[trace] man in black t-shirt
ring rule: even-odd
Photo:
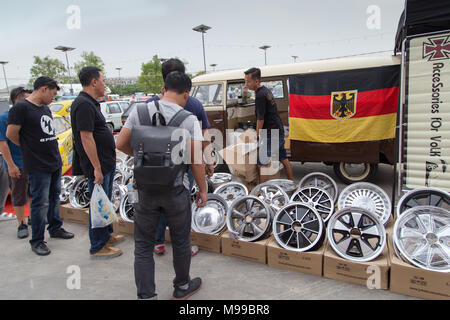
[[[278,113],[278,108],[272,93],[269,89],[261,85],[261,71],[257,68],[251,68],[245,72],[245,82],[248,89],[255,91],[255,106],[257,125],[257,137],[260,142],[260,149],[258,153],[258,165],[260,169],[260,183],[265,182],[265,176],[261,174],[262,167],[268,166],[270,163],[272,144],[278,147],[279,154],[278,159],[283,165],[288,179],[293,181],[293,175],[291,166],[287,156],[286,150],[284,146],[284,127],[281,119]],[[274,134],[278,133],[278,141],[272,141],[272,133],[274,130]]]
[[[101,112],[100,105],[97,99],[104,96],[105,92],[105,87],[104,78],[101,70],[95,67],[85,67],[79,72],[79,77],[83,90],[72,104],[71,111],[71,117],[72,129],[74,137],[74,169],[79,165],[82,171],[73,174],[84,174],[88,179],[88,187],[91,195],[95,184],[101,184],[104,190],[110,200],[112,197],[112,193],[116,162],[116,156],[114,136],[108,128],[104,117]],[[110,245],[123,240],[124,236],[112,235],[113,229],[111,225],[101,228],[91,228],[91,219],[89,219],[90,253],[93,258],[97,257],[110,258],[120,256],[123,251]]]
[[[62,227],[63,222],[59,216],[61,183],[61,170],[62,164],[51,111],[47,105],[52,102],[59,88],[55,80],[47,77],[39,77],[34,84],[34,91],[28,98],[17,103],[10,109],[6,137],[21,147],[24,169],[28,174],[32,199],[31,206],[31,212],[32,238],[30,242],[32,250],[39,255],[47,255],[51,252],[44,241],[45,223],[45,216],[49,225],[48,230],[52,238],[69,239],[75,237],[72,233],[65,231]]]

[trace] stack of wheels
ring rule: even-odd
[[[207,177],[206,176],[207,193],[210,194],[214,193],[214,192],[216,188],[212,180]],[[196,196],[199,191],[199,189],[195,181],[190,192],[191,202],[194,202]]]
[[[208,234],[212,235],[220,233],[224,229],[226,225],[228,206],[225,200],[221,196],[213,194],[208,194],[208,199],[204,207],[198,208],[195,202],[192,205],[192,221],[191,226],[194,231],[199,233]]]
[[[399,201],[397,207],[397,219],[395,224],[392,238],[394,250],[397,257],[405,262],[425,270],[450,273],[450,197],[449,193],[436,188],[419,188],[406,193]]]
[[[338,198],[338,211],[334,213],[328,221],[327,231],[329,244],[337,254],[345,259],[356,262],[367,262],[376,259],[383,251],[386,245],[387,241],[385,226],[388,222],[390,218],[392,206],[389,198],[385,191],[379,187],[371,183],[359,182],[347,186],[340,194]]]
[[[286,179],[274,179],[267,182],[268,183],[277,185],[283,189],[288,196],[289,198],[295,192],[297,188],[297,184],[293,181]]]
[[[88,179],[83,176],[77,176],[73,178],[69,194],[69,201],[73,208],[79,209],[83,209],[88,207],[90,203],[90,195],[88,185]]]
[[[229,182],[219,186],[216,190],[215,188],[214,194],[221,196],[226,202],[229,208],[230,208],[233,202],[238,200],[248,195],[248,190],[246,186],[240,183],[236,182]]]
[[[267,204],[272,210],[273,214],[279,211],[283,207],[289,203],[289,198],[287,194],[280,185],[274,184],[269,181],[256,186],[251,192],[250,195],[255,196]]]
[[[232,181],[232,175],[228,173],[214,173],[212,177],[210,179],[212,183],[213,183],[215,188],[217,188],[223,184],[227,183]]]

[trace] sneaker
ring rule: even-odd
[[[198,277],[193,279],[187,284],[185,286],[175,287],[171,300],[185,300],[187,299],[194,294],[201,288],[201,284],[202,284],[201,278]]]
[[[123,253],[121,249],[113,247],[108,246],[104,246],[100,251],[94,254],[91,254],[91,258],[101,258],[105,259],[118,257],[119,256]]]
[[[74,238],[74,234],[66,231],[62,228],[59,228],[59,229],[50,234],[51,239],[52,238],[69,239]]]
[[[51,252],[49,248],[47,247],[46,242],[42,241],[37,243],[36,244],[31,246],[33,253],[34,251],[37,255],[44,256],[49,255]]]
[[[28,226],[22,222],[20,226],[18,227],[17,236],[19,239],[23,239],[29,237]]]
[[[199,251],[198,246],[194,246],[196,245],[192,246],[191,247],[191,255],[192,257],[198,254]]]
[[[156,244],[154,248],[154,253],[158,255],[163,255],[165,252],[165,244]]]

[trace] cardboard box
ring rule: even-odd
[[[258,176],[257,161],[257,143],[250,144],[238,143],[229,146],[219,151],[220,156],[224,159],[227,164],[233,169],[233,175],[239,177],[248,182],[256,180]]]
[[[60,206],[60,216],[63,220],[68,222],[72,222],[84,225],[89,225],[89,208],[83,209],[78,209],[74,208],[69,204],[64,204]]]
[[[264,239],[259,241],[253,242],[247,242],[236,239],[231,238],[228,231],[225,231],[222,235],[222,254],[228,256],[239,258],[245,260],[266,264],[267,262],[267,253],[266,246],[269,239]]]
[[[221,253],[221,237],[223,232],[213,235],[208,234],[198,233],[192,230],[191,233],[191,245],[196,245],[201,250],[203,250],[216,253]]]
[[[425,299],[442,300],[450,300],[450,274],[424,270],[402,261],[396,256],[393,248],[392,235],[389,235],[389,255],[391,267],[390,274],[390,291],[396,293]]]
[[[257,139],[256,130],[251,129],[247,129],[247,130],[240,134],[238,138],[239,142],[244,143],[257,143]]]
[[[165,234],[165,239],[166,243],[170,243],[171,241],[170,236],[170,232],[168,227],[166,227]]]
[[[354,262],[342,258],[336,254],[328,242],[327,242],[324,254],[324,264],[323,275],[324,277],[336,280],[379,289],[389,289],[389,272],[390,268],[389,263],[389,252],[387,244],[382,253],[374,260],[367,262]]]
[[[132,235],[134,234],[134,223],[123,221],[123,220],[119,218],[119,221],[114,223],[113,224],[113,229],[115,233],[120,233]]]
[[[325,249],[325,242],[318,250],[309,252],[298,252],[290,250],[287,250],[279,246],[275,238],[271,237],[267,245],[267,256],[268,266],[298,272],[321,276],[323,273],[323,256]]]

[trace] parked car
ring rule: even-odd
[[[73,155],[73,138],[72,134],[71,125],[69,121],[65,118],[57,114],[53,114],[53,124],[57,138],[59,147],[59,150],[61,157],[63,165],[62,166],[62,175],[66,173],[70,169],[72,165]]]
[[[121,118],[123,111],[121,104],[126,107],[127,102],[113,101],[109,101],[107,102],[102,102],[100,103],[101,111],[105,118],[107,125],[107,126],[111,131],[112,132],[117,131],[121,129],[123,125],[121,119]]]
[[[70,118],[70,114],[71,106],[74,100],[64,100],[60,101],[54,102],[49,106],[52,113],[60,116],[64,117],[69,120]]]
[[[122,125],[124,125],[129,115],[132,111],[134,108],[136,104],[136,102],[131,104],[124,110],[124,112],[122,114],[121,119]]]

